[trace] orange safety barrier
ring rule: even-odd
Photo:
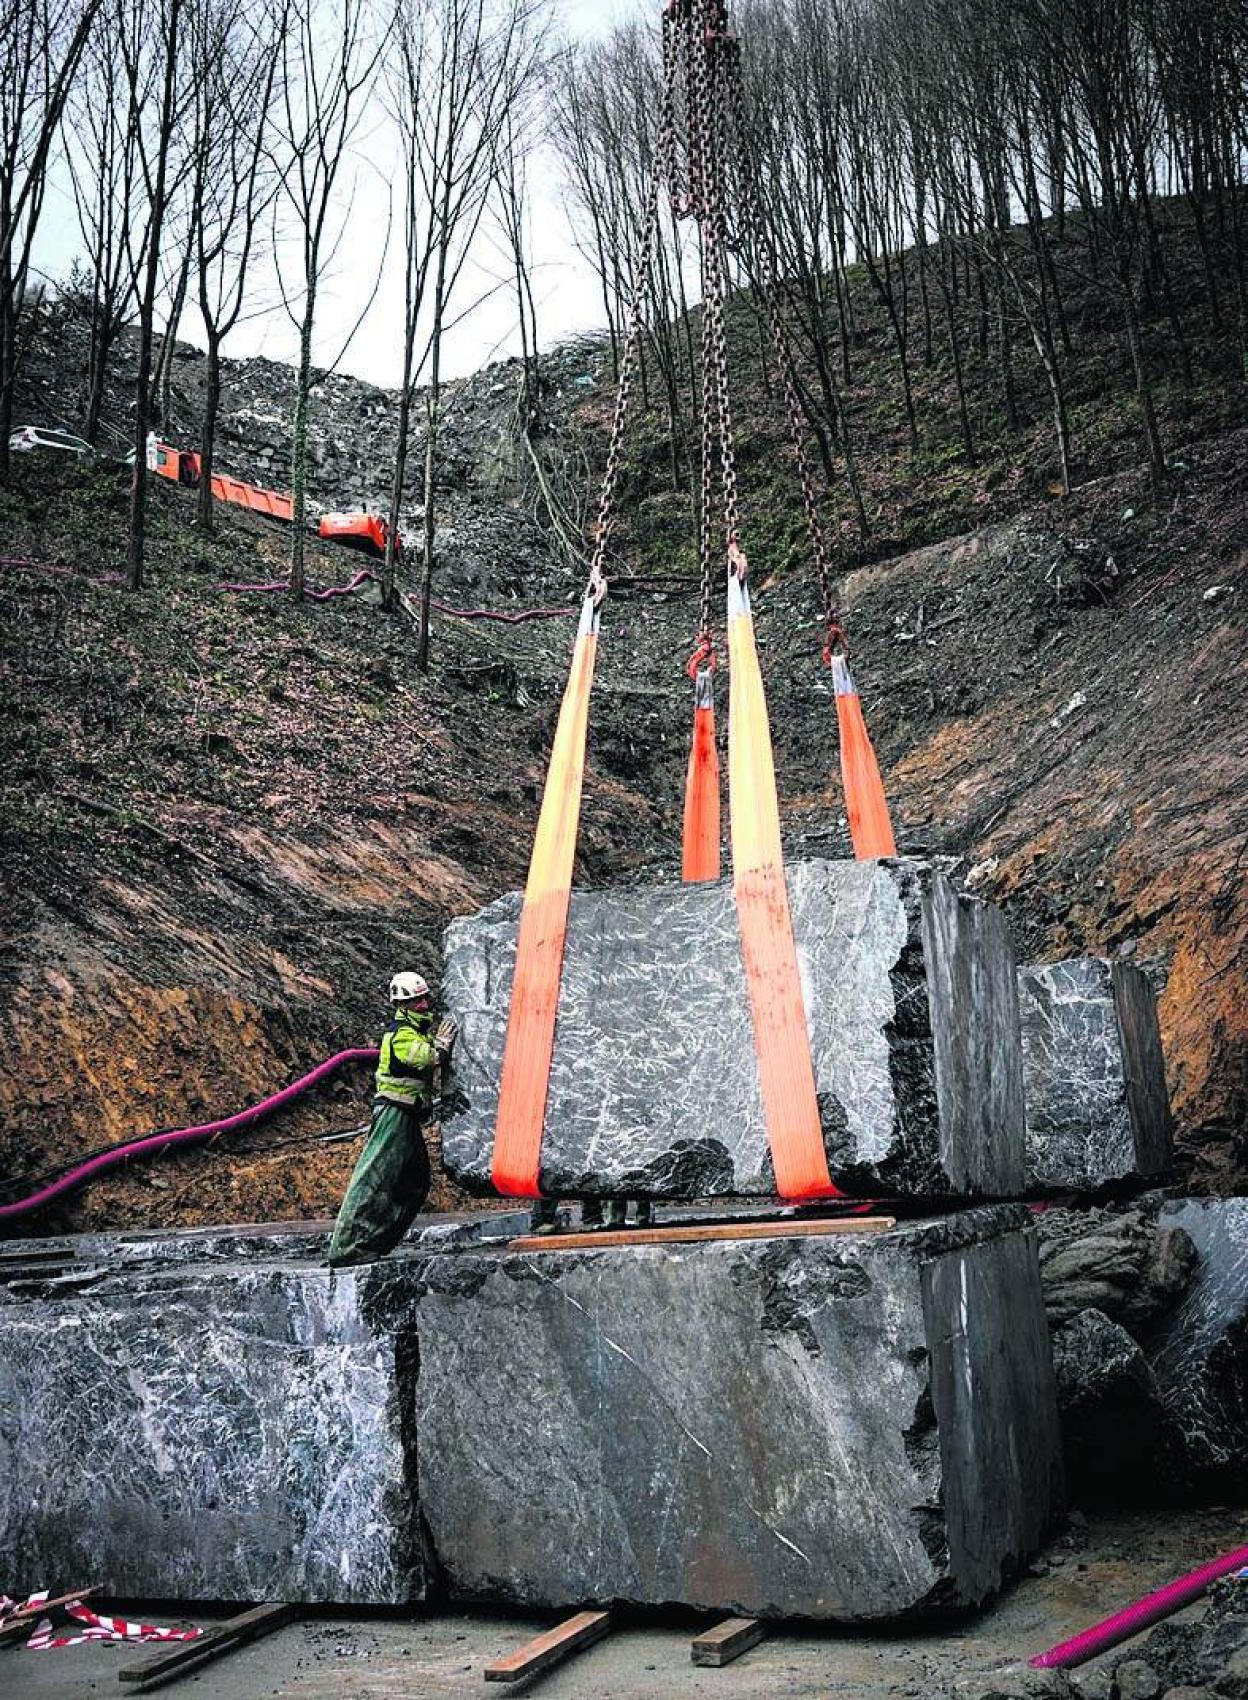
[[[866,726],[859,696],[846,659],[842,654],[835,653],[831,656],[838,720],[842,774],[849,825],[856,859],[862,860],[897,855],[895,839],[877,760]]]
[[[589,594],[583,605],[570,674],[561,706],[532,855],[519,928],[511,1003],[502,1069],[492,1165],[492,1182],[501,1195],[538,1197],[543,1126],[554,1042],[583,781],[589,706],[596,656],[598,613],[594,597]]]
[[[730,669],[729,777],[731,840],[743,962],[754,1027],[763,1103],[778,1192],[785,1199],[808,1200],[843,1196],[829,1175],[784,873],[770,729],[747,589],[736,573],[730,571],[728,583],[728,626]]]
[[[701,667],[696,674],[693,736],[687,773],[682,842],[682,881],[687,882],[713,881],[720,877],[720,846],[721,824],[720,769],[716,743],[712,671]]]

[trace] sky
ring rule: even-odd
[[[385,119],[366,137],[371,161],[358,165],[344,187],[350,198],[350,226],[332,264],[322,276],[313,360],[389,388],[398,384],[402,341],[401,184],[390,185],[389,159],[394,139]],[[596,277],[576,247],[565,202],[559,165],[547,149],[539,149],[530,161],[528,174],[532,276],[541,346],[602,326],[603,314]],[[462,376],[519,350],[517,314],[511,291],[494,285],[503,268],[503,254],[486,233],[479,246],[480,264],[466,269],[453,313],[480,299],[481,303],[446,335],[443,354],[445,376]],[[272,309],[240,323],[223,348],[226,356],[293,360],[298,340],[272,280],[256,276],[262,298]],[[65,276],[79,247],[73,202],[63,173],[54,173],[35,255],[35,264],[52,279]],[[622,19],[652,10],[657,24],[663,0],[552,0],[557,26],[567,38],[592,39]],[[386,230],[392,198],[394,219],[390,250],[375,300],[357,329],[355,324],[376,280],[377,246]],[[188,302],[178,332],[180,339],[202,346],[202,328]]]

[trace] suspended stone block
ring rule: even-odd
[[[1168,1168],[1172,1158],[1171,1124],[1155,998],[1147,977],[1135,966],[1092,958],[1082,958],[1018,970],[1027,1130],[1028,1185],[1042,1191],[1095,1190],[1105,1185],[1156,1176]]]
[[[421,1367],[416,1431],[423,1510],[452,1596],[537,1607],[607,1604],[678,1605],[751,1615],[865,1622],[983,1601],[1035,1550],[1059,1504],[1061,1471],[1054,1377],[1032,1234],[1019,1208],[996,1206],[868,1237],[721,1241],[522,1254],[466,1252],[428,1262],[420,1311]]]
[[[411,1461],[416,1339],[412,1266],[402,1261],[356,1272],[300,1266],[210,1264],[8,1277],[0,1287],[0,1573],[15,1594],[63,1579],[97,1580],[121,1597],[396,1605],[424,1598],[427,1580]]]
[[[810,861],[789,867],[788,886],[827,1156],[832,1177],[847,1191],[915,1196],[1018,1194],[1024,1186],[1022,1078],[1014,958],[1002,916],[921,862]],[[573,893],[541,1158],[541,1188],[549,1195],[631,1194],[677,1197],[772,1195],[775,1190],[731,883],[721,882],[633,891]],[[443,1126],[443,1158],[457,1179],[488,1188],[520,906],[514,894],[449,927],[445,941],[444,999],[460,1024],[452,1098]]]

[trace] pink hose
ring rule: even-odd
[[[540,607],[515,611],[508,611],[479,608],[461,608],[433,599],[430,604],[432,609],[450,617],[471,620],[483,620],[509,624],[520,624],[535,620],[579,616],[579,609],[566,607]],[[304,595],[310,600],[324,601],[350,594],[377,580],[377,575],[369,569],[361,569],[348,583],[318,591],[305,588]],[[226,582],[221,588],[234,593],[274,593],[289,592],[289,581],[269,581],[261,583]]]
[[[14,1220],[41,1209],[58,1197],[78,1188],[97,1175],[137,1157],[151,1156],[173,1146],[193,1144],[245,1128],[278,1110],[317,1085],[347,1063],[377,1060],[377,1048],[351,1048],[333,1055],[300,1079],[251,1107],[229,1117],[192,1127],[158,1133],[129,1141],[86,1160],[27,1197],[0,1206],[0,1220]]]
[[[1233,1571],[1248,1566],[1248,1545],[1177,1579],[1066,1641],[1031,1659],[1031,1666],[1037,1668],[1071,1668],[1081,1664],[1169,1616],[1200,1596],[1212,1582]]]

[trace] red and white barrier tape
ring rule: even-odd
[[[200,1637],[203,1632],[198,1626],[187,1629],[168,1628],[96,1613],[80,1601],[64,1607],[66,1616],[82,1628],[76,1632],[58,1635],[53,1633],[52,1619],[45,1617],[35,1623],[30,1638],[25,1644],[27,1650],[47,1650],[94,1641],[189,1641]],[[16,1613],[34,1611],[49,1598],[49,1589],[29,1595],[25,1602],[19,1602],[0,1594],[0,1626]]]

